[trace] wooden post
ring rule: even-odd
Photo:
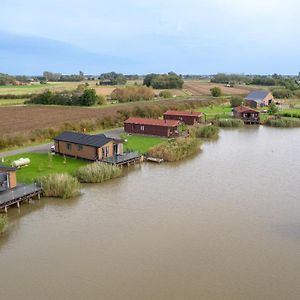
[[[7,206],[5,206],[4,209],[5,213],[7,213]]]
[[[17,207],[20,208],[20,202],[18,200],[17,205]]]

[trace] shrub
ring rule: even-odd
[[[67,174],[49,174],[51,175],[43,176],[37,179],[37,182],[41,184],[43,192],[43,195],[47,197],[53,197],[64,198],[64,199],[73,197],[79,195],[80,191],[80,185],[77,179]]]
[[[122,103],[125,102],[130,102],[146,100],[150,100],[154,98],[154,93],[153,89],[148,87],[142,86],[129,86],[122,88],[118,88],[113,91],[111,95],[111,100],[116,100]]]
[[[172,93],[169,91],[163,90],[165,91],[161,91],[159,94],[159,97],[166,98],[171,98],[172,97]]]
[[[6,231],[7,227],[8,221],[7,215],[3,214],[0,214],[0,234],[2,234]]]
[[[296,127],[300,127],[300,121],[299,119],[287,118],[289,119],[283,118],[270,118],[266,120],[264,124],[268,126],[275,127],[291,128]]]
[[[201,126],[203,125],[195,125],[191,130],[192,135],[198,138],[208,138],[212,139],[213,138],[217,138],[219,133],[219,129],[217,126],[211,125]]]
[[[274,102],[271,102],[268,106],[268,113],[271,115],[273,115],[277,113],[278,112],[278,108]]]
[[[214,87],[210,89],[211,93],[212,96],[215,97],[220,97],[222,94],[221,88],[217,87]]]
[[[98,95],[97,104],[99,105],[103,105],[107,104],[107,102],[106,97],[102,95]]]
[[[242,97],[234,96],[236,97],[231,97],[230,104],[232,108],[240,106],[243,104],[243,99]]]
[[[278,88],[276,89],[272,89],[272,93],[274,97],[275,98],[279,99],[290,98],[293,94],[293,92],[291,90],[283,88]]]
[[[149,87],[151,86],[156,89],[182,89],[184,82],[182,78],[174,72],[171,72],[167,74],[149,74],[145,76],[143,84]]]
[[[105,163],[97,162],[96,162],[91,164],[81,167],[76,171],[75,175],[77,179],[81,182],[88,183],[100,183],[106,180],[107,180],[121,176],[122,172],[122,170],[120,167],[111,165]]]
[[[244,122],[242,120],[238,119],[219,119],[215,121],[215,125],[221,127],[230,127],[235,128],[242,127],[244,126]]]
[[[176,138],[178,139],[168,141],[168,143],[165,143],[155,146],[149,150],[149,155],[154,157],[161,158],[166,161],[171,162],[173,162],[181,160],[195,153],[199,150],[199,145],[201,144],[200,140],[195,138],[190,137],[188,138]]]

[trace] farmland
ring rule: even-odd
[[[211,95],[210,89],[214,87],[220,87],[224,95],[242,95],[244,96],[252,90],[253,89],[248,86],[227,87],[226,87],[222,84],[208,83],[210,82],[204,81],[199,81],[194,80],[190,81],[186,81],[183,87],[184,91],[185,90],[192,95],[197,96],[195,95],[200,95],[207,96]]]

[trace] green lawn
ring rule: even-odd
[[[231,115],[232,109],[229,105],[219,105],[217,106],[213,105],[211,106],[201,107],[196,110],[197,111],[205,113],[207,117],[207,119],[210,119],[218,115],[221,117],[227,117]]]
[[[40,153],[25,153],[5,158],[4,164],[9,165],[11,164],[11,162],[22,157],[23,158],[28,158],[32,161],[28,166],[17,170],[17,178],[18,182],[23,183],[33,183],[34,179],[41,176],[50,174],[55,173],[66,173],[71,174],[75,171],[80,167],[84,165],[88,164],[88,162],[83,160],[72,158],[66,157],[66,163],[64,163],[64,157],[59,155],[51,155]]]
[[[148,152],[149,149],[156,145],[163,143],[168,140],[166,138],[154,137],[150,137],[135,135],[123,135],[122,138],[127,140],[127,142],[124,142],[124,151],[136,151],[140,153],[140,154],[144,154]]]

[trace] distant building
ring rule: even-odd
[[[179,132],[178,127],[181,122],[177,120],[169,120],[153,119],[141,118],[131,117],[124,122],[124,129],[126,133],[137,134],[149,135],[167,137],[175,137],[179,136]]]
[[[251,108],[243,106],[238,106],[233,109],[233,116],[236,118],[238,118],[244,121],[244,123],[249,124],[259,124],[260,122],[260,112]]]
[[[112,158],[118,155],[123,155],[123,143],[119,140],[107,137],[104,134],[90,135],[74,132],[63,132],[63,133],[54,138],[55,152],[59,154],[75,157],[81,158],[93,161],[100,160],[104,160],[108,158]]]
[[[253,91],[248,94],[245,98],[245,105],[250,107],[255,108],[266,106],[267,106],[272,102],[274,101],[274,98],[271,92],[267,91],[259,90],[261,91]]]
[[[6,191],[6,190],[15,188],[17,186],[16,173],[16,168],[4,166],[0,165],[0,192]]]
[[[203,113],[199,112],[178,111],[173,111],[169,110],[163,114],[163,118],[166,120],[177,120],[182,122],[185,124],[189,125],[193,125],[196,123],[200,123],[204,115]]]

